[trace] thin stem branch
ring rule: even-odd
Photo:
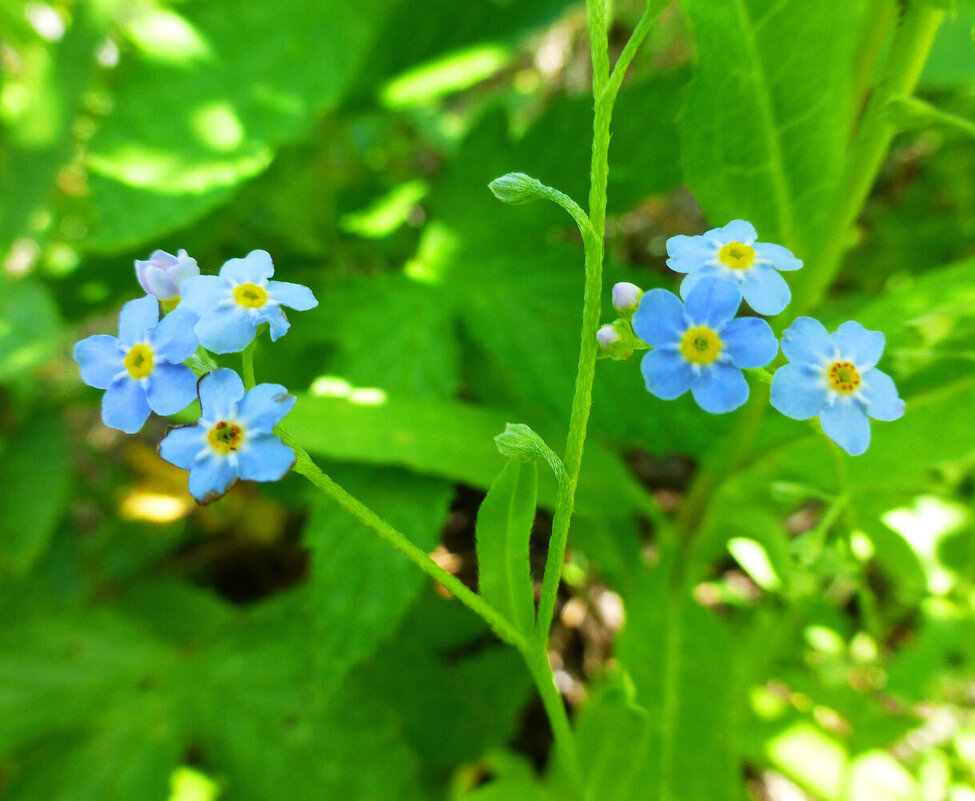
[[[282,426],[277,426],[274,431],[284,442],[294,450],[296,457],[295,471],[301,475],[350,514],[375,532],[385,541],[398,550],[425,573],[448,589],[456,598],[487,622],[501,639],[516,647],[525,654],[529,653],[529,642],[497,610],[433,560],[429,555],[415,545],[403,534],[397,530],[334,481],[319,468],[290,432]]]
[[[242,351],[242,377],[246,391],[254,387],[256,383],[254,365],[254,353],[257,339],[255,335],[255,339]]]
[[[602,95],[597,98],[597,102],[602,101],[614,102],[622,84],[625,74],[637,51],[663,9],[664,5],[654,0],[648,0],[647,5],[637,25],[614,66]]]

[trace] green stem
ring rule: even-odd
[[[653,0],[648,0],[647,5],[638,23],[615,64],[600,99],[610,98],[614,101],[621,87],[625,74],[637,51],[665,5]]]
[[[254,387],[256,383],[254,365],[254,351],[256,347],[257,336],[242,352],[242,377],[246,391]]]
[[[557,499],[536,622],[536,639],[544,643],[547,639],[553,616],[586,436],[598,350],[596,335],[600,322],[610,128],[615,92],[605,92],[609,79],[608,48],[604,0],[588,0],[589,21],[593,64],[593,93],[595,104],[589,206],[589,228],[583,231],[585,258],[585,283],[580,352],[564,460],[568,480]]]
[[[516,647],[523,653],[529,653],[529,642],[497,610],[468,588],[458,579],[439,565],[426,553],[415,545],[405,536],[335,482],[319,468],[290,432],[282,426],[277,426],[274,432],[295,451],[296,459],[294,470],[366,526],[373,530],[385,541],[398,550],[424,572],[447,589],[460,601],[488,623],[501,639]]]
[[[535,642],[530,652],[523,652],[528,667],[540,696],[550,724],[558,753],[574,792],[581,792],[582,785],[575,742],[565,705],[555,684],[552,670],[549,662],[546,644]]]

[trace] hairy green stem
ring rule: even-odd
[[[579,787],[579,779],[575,746],[567,713],[554,681],[554,677],[547,656],[546,644],[528,640],[496,609],[438,564],[426,553],[323,472],[285,427],[279,425],[274,432],[295,451],[296,458],[295,471],[363,524],[374,531],[430,577],[441,584],[461,602],[486,622],[502,640],[517,648],[522,655],[542,699],[564,767],[573,786]]]
[[[275,428],[275,433],[294,450],[296,457],[294,470],[366,526],[374,531],[385,541],[399,551],[424,572],[447,589],[460,601],[488,623],[498,636],[524,653],[528,653],[529,645],[525,637],[510,624],[497,610],[433,560],[430,556],[338,484],[320,469],[287,429],[280,425]]]
[[[593,96],[595,101],[588,228],[582,229],[585,254],[585,283],[580,352],[564,460],[568,481],[560,490],[556,505],[536,622],[536,639],[545,643],[552,622],[587,431],[598,350],[596,335],[600,320],[611,117],[617,94],[626,70],[657,14],[649,3],[611,76],[609,70],[606,11],[605,0],[587,0],[593,64]]]

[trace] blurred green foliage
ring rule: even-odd
[[[484,590],[524,610],[527,577],[505,567],[527,552],[538,583],[556,488],[547,468],[539,471],[535,521],[534,465],[507,469],[492,440],[509,420],[527,423],[555,446],[564,436],[575,372],[583,280],[581,242],[558,208],[498,205],[485,186],[503,172],[525,171],[581,200],[588,192],[591,108],[585,11],[567,0],[321,0],[143,2],[135,0],[0,0],[0,748],[0,799],[15,801],[241,801],[275,799],[553,801],[563,797],[564,779],[548,761],[549,732],[519,656],[370,532],[292,477],[278,485],[241,488],[206,510],[192,507],[182,474],[154,457],[163,422],[127,440],[100,425],[96,393],[82,386],[67,351],[75,339],[112,329],[118,306],[137,292],[131,262],[157,248],[187,248],[207,272],[257,246],[271,251],[281,277],[311,285],[322,303],[277,344],[257,349],[257,374],[300,395],[290,428],[331,473],[464,581],[476,585],[475,546],[503,580]],[[587,793],[600,801],[792,801],[971,801],[975,796],[975,548],[973,537],[975,342],[975,147],[962,131],[930,127],[896,138],[833,291],[816,313],[831,326],[851,318],[887,333],[886,363],[908,404],[904,420],[875,426],[871,451],[838,465],[815,430],[771,414],[762,417],[756,450],[709,493],[707,513],[694,535],[672,542],[652,522],[674,512],[696,468],[723,464],[747,413],[707,417],[686,398],[666,404],[645,393],[635,364],[601,362],[551,656],[560,688],[572,710]],[[902,5],[891,1],[687,0],[663,13],[618,99],[610,158],[607,280],[674,286],[663,264],[665,238],[744,217],[815,264],[868,85]],[[920,95],[951,113],[975,117],[975,3],[956,0],[921,78]],[[619,0],[610,44],[617,54],[642,9]],[[475,541],[475,526],[505,533],[489,547]],[[492,504],[475,525],[477,505],[492,486]]]

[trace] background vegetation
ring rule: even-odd
[[[320,300],[276,346],[257,351],[257,374],[300,395],[289,427],[330,472],[471,586],[476,586],[473,527],[477,505],[505,462],[492,441],[508,421],[528,423],[554,446],[564,441],[576,363],[583,280],[581,242],[569,218],[550,206],[502,207],[485,188],[491,178],[519,169],[582,200],[587,194],[592,107],[585,9],[567,0],[212,0],[193,2],[0,0],[0,732],[0,797],[6,801],[267,801],[273,799],[536,801],[561,798],[548,725],[519,656],[399,555],[299,480],[239,487],[219,503],[199,510],[185,490],[186,476],[153,453],[166,422],[156,419],[131,438],[100,425],[97,392],[83,386],[68,355],[72,341],[113,329],[120,304],[138,293],[132,263],[156,248],[186,248],[207,273],[257,247],[272,252],[280,278],[311,285]],[[857,239],[817,313],[830,327],[851,317],[888,335],[886,362],[908,404],[904,420],[875,426],[871,451],[838,467],[812,429],[770,413],[760,420],[756,447],[732,474],[722,474],[746,415],[707,416],[689,398],[665,404],[645,393],[636,363],[599,362],[592,421],[550,653],[574,722],[588,795],[595,800],[974,801],[975,785],[975,542],[972,529],[975,456],[975,148],[968,132],[906,118],[856,229]],[[887,0],[689,0],[664,12],[637,58],[617,104],[610,157],[607,280],[675,287],[663,261],[665,239],[746,217],[809,263],[843,245],[829,224],[862,102],[903,8]],[[917,94],[953,114],[975,117],[974,3],[958,0],[939,32]],[[555,488],[542,482],[531,553],[540,577]],[[671,548],[660,537],[668,517],[692,507],[702,522]],[[619,0],[609,40],[616,55],[643,9]],[[820,288],[798,273],[793,293],[812,304]],[[705,468],[721,479],[687,497],[689,482]]]

